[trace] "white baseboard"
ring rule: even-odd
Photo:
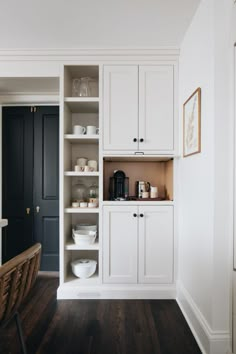
[[[226,354],[230,353],[230,331],[216,331],[212,329],[186,289],[179,281],[177,287],[177,301],[180,308],[200,348],[203,354]]]
[[[176,290],[175,285],[165,286],[150,287],[126,286],[128,287],[103,285],[97,286],[68,286],[67,284],[63,284],[58,287],[57,293],[57,299],[121,299],[176,299]]]

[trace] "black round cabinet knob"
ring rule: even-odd
[[[135,217],[137,217],[137,214],[135,213],[132,215]]]
[[[134,137],[133,142],[137,142],[137,138],[135,138]]]
[[[140,138],[140,142],[143,142],[145,140],[142,138]]]
[[[144,217],[144,214],[140,214],[140,217]]]

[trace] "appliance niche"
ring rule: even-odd
[[[103,166],[104,168],[103,195],[103,201],[112,200],[155,200],[173,200],[173,159],[153,158],[140,159],[129,157],[105,157]],[[137,190],[144,182],[147,187],[144,192],[144,188],[137,196],[138,191]],[[158,191],[158,198],[152,198],[153,194],[155,194],[154,189]],[[139,198],[140,193],[143,195]],[[145,194],[149,195],[148,199]]]

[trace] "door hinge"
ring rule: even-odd
[[[31,113],[35,112],[34,113],[37,111],[37,107],[33,106],[32,105],[30,109]]]
[[[37,107],[34,107],[34,112],[38,111],[37,110]]]

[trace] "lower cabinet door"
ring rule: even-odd
[[[106,206],[105,205],[103,215],[103,279],[104,283],[137,283],[137,244],[138,226],[137,207],[133,206]]]
[[[173,213],[173,206],[144,206],[139,208],[139,275],[139,283],[173,283]]]

